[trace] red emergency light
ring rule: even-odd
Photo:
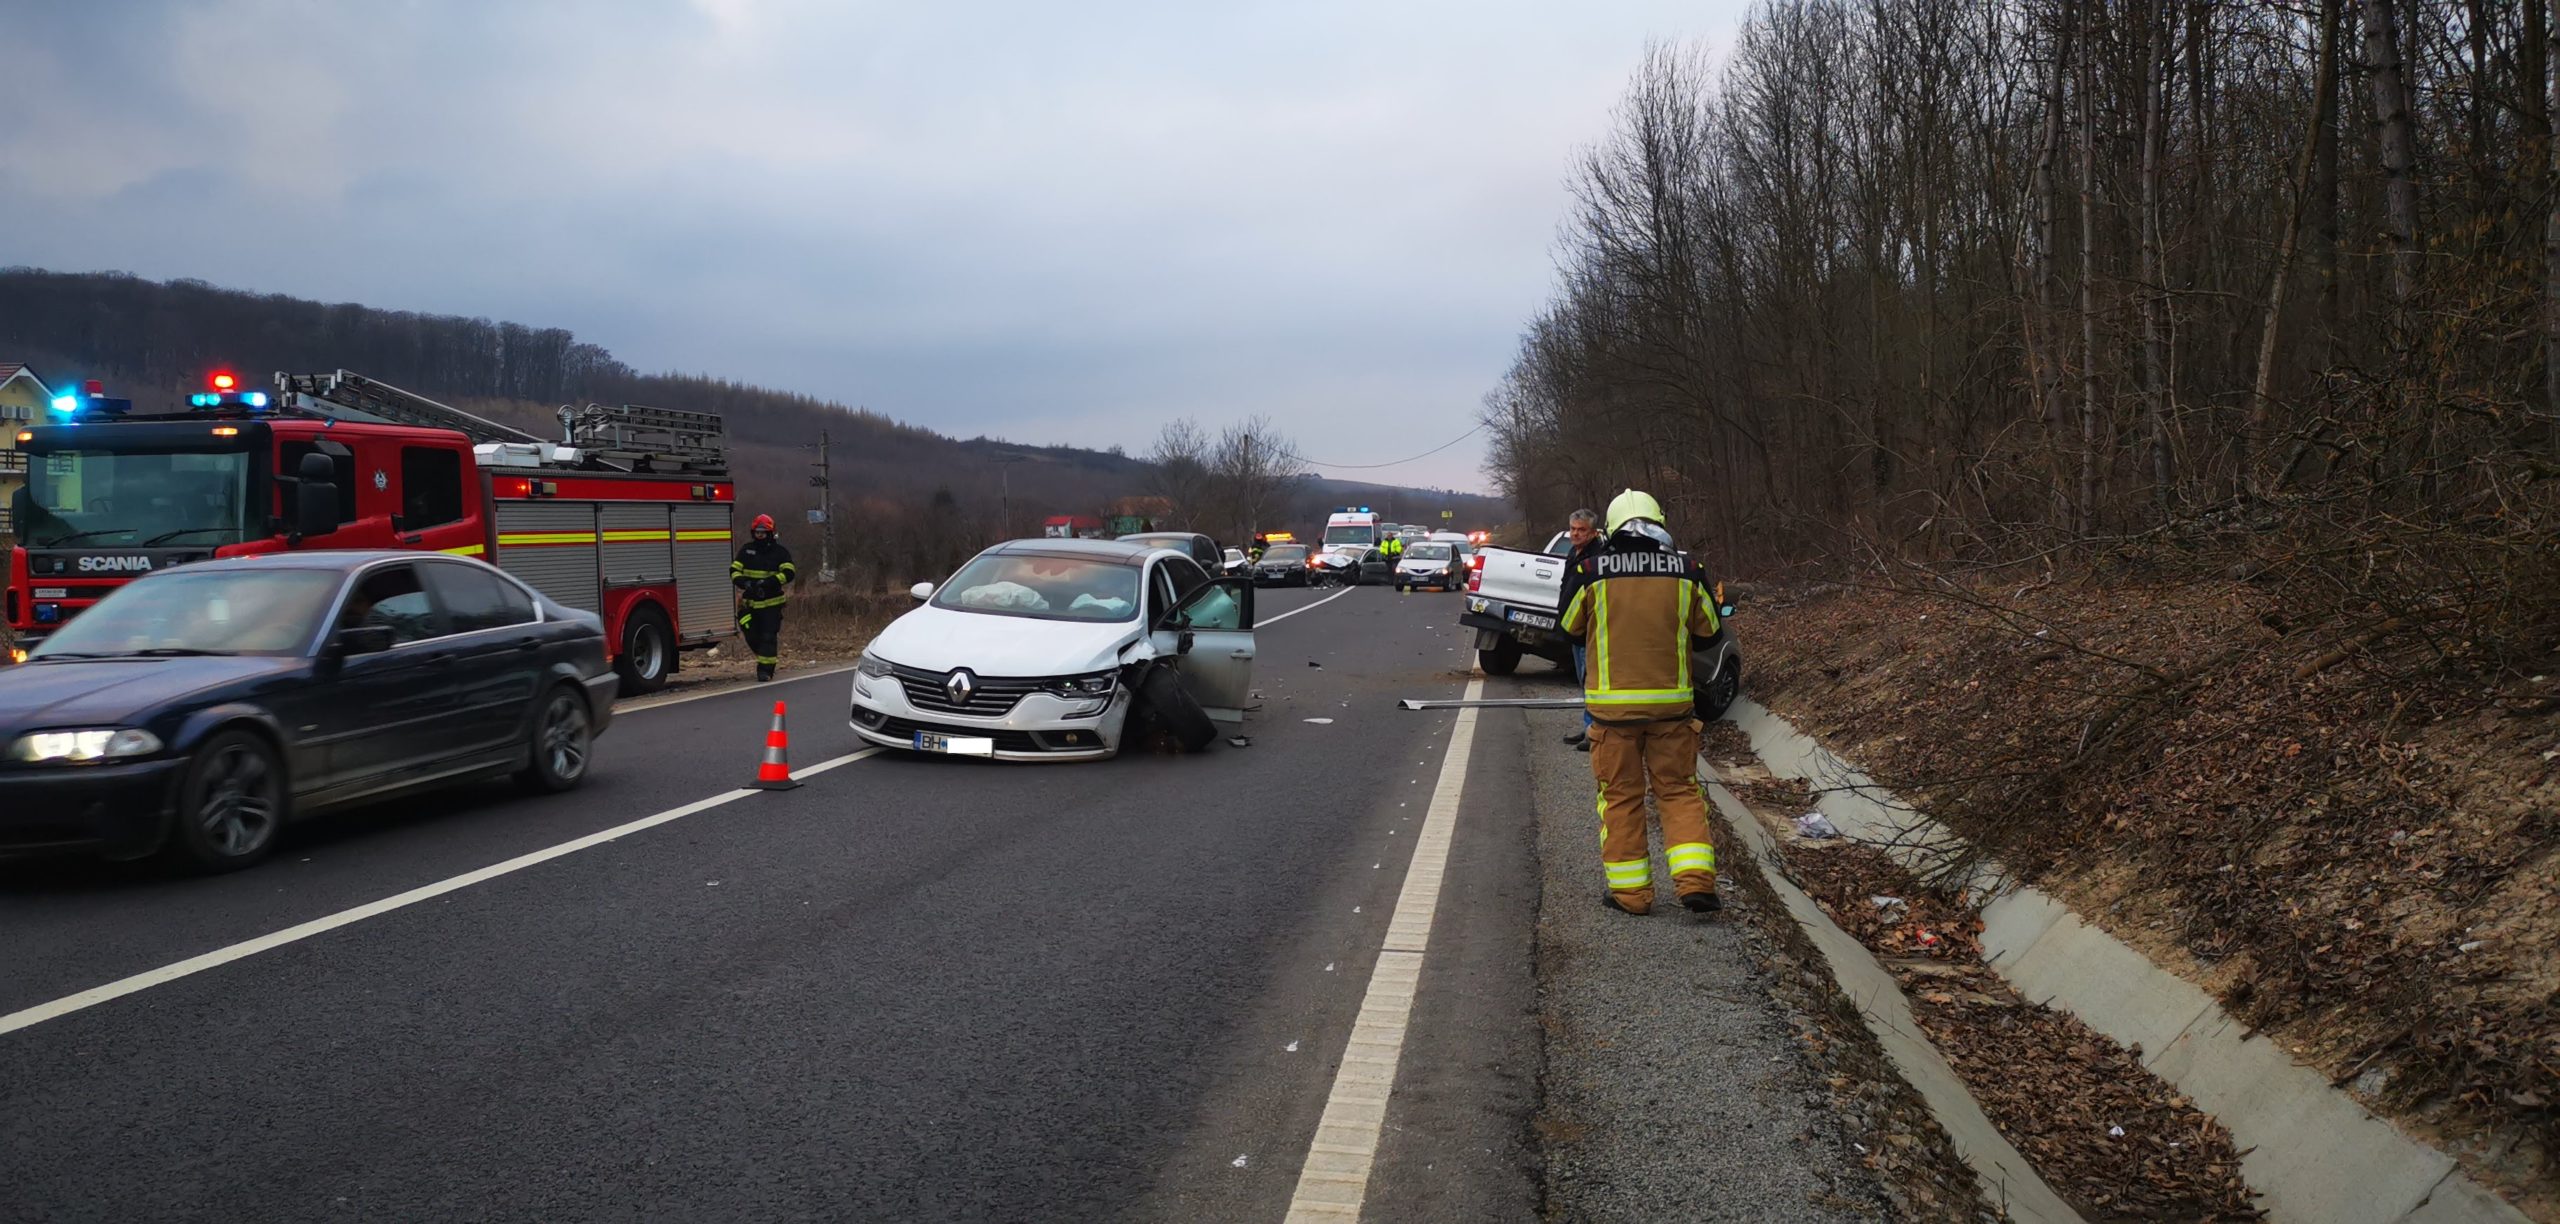
[[[233,389],[237,386],[236,378],[230,372],[215,372],[210,379],[210,385],[218,391],[228,391]]]

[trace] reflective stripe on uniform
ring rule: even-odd
[[[751,599],[744,602],[746,608],[752,610],[759,610],[783,606],[788,603],[788,596],[777,596],[766,599]]]
[[[1690,688],[1670,689],[1602,691],[1594,689],[1586,692],[1585,702],[1589,705],[1646,705],[1690,700],[1693,694]]]
[[[731,573],[734,578],[740,577],[752,579],[770,579],[778,576],[777,571],[772,571],[746,568],[743,562],[733,561]]]
[[[1684,843],[1666,847],[1665,856],[1670,872],[1675,876],[1696,871],[1713,872],[1715,868],[1713,847],[1706,843]]]
[[[1593,692],[1605,691],[1608,687],[1609,625],[1607,587],[1605,583],[1595,582],[1584,590],[1595,597],[1591,624],[1587,632],[1586,658],[1591,662],[1591,674],[1586,679],[1586,689]]]
[[[1617,862],[1604,862],[1604,868],[1609,888],[1613,891],[1630,891],[1647,887],[1649,883],[1649,858]]]

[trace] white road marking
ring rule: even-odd
[[[1460,709],[1427,815],[1359,1011],[1290,1202],[1289,1221],[1357,1220],[1361,1214],[1422,972],[1472,748],[1476,709]],[[1470,681],[1464,697],[1478,700],[1484,685],[1480,677]]]
[[[1255,627],[1258,629],[1324,605],[1344,596],[1358,588],[1346,587],[1334,594],[1308,604],[1268,618],[1258,618]]]
[[[617,716],[672,706],[754,689],[769,689],[776,686],[846,673],[857,669],[859,663],[843,665],[795,675],[788,675],[766,685],[758,685],[748,681],[740,681],[698,692],[686,693],[668,697],[643,699],[627,704],[617,703],[613,709]]]
[[[6,1034],[373,918],[760,793],[755,789],[739,788],[407,891],[266,934],[45,1003],[0,1016],[0,1034]],[[795,777],[805,778],[881,752],[873,746],[793,771]]]

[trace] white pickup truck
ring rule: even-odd
[[[1475,631],[1475,645],[1482,670],[1490,676],[1514,673],[1523,656],[1534,653],[1571,672],[1573,640],[1562,633],[1560,599],[1571,538],[1560,531],[1537,553],[1488,546],[1477,550],[1460,624]],[[1710,720],[1720,717],[1738,695],[1743,660],[1722,617],[1731,615],[1731,607],[1721,608],[1718,633],[1693,649],[1692,674],[1698,695],[1698,715]]]

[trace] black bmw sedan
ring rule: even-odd
[[[567,791],[586,776],[594,737],[607,725],[616,684],[596,617],[560,606],[490,565],[458,557],[385,552],[302,552],[202,562],[154,574],[122,588],[43,641],[22,665],[0,669],[0,855],[71,851],[131,859],[158,852],[197,869],[244,868],[270,854],[284,823],[329,809],[438,785],[511,775],[537,791]]]

